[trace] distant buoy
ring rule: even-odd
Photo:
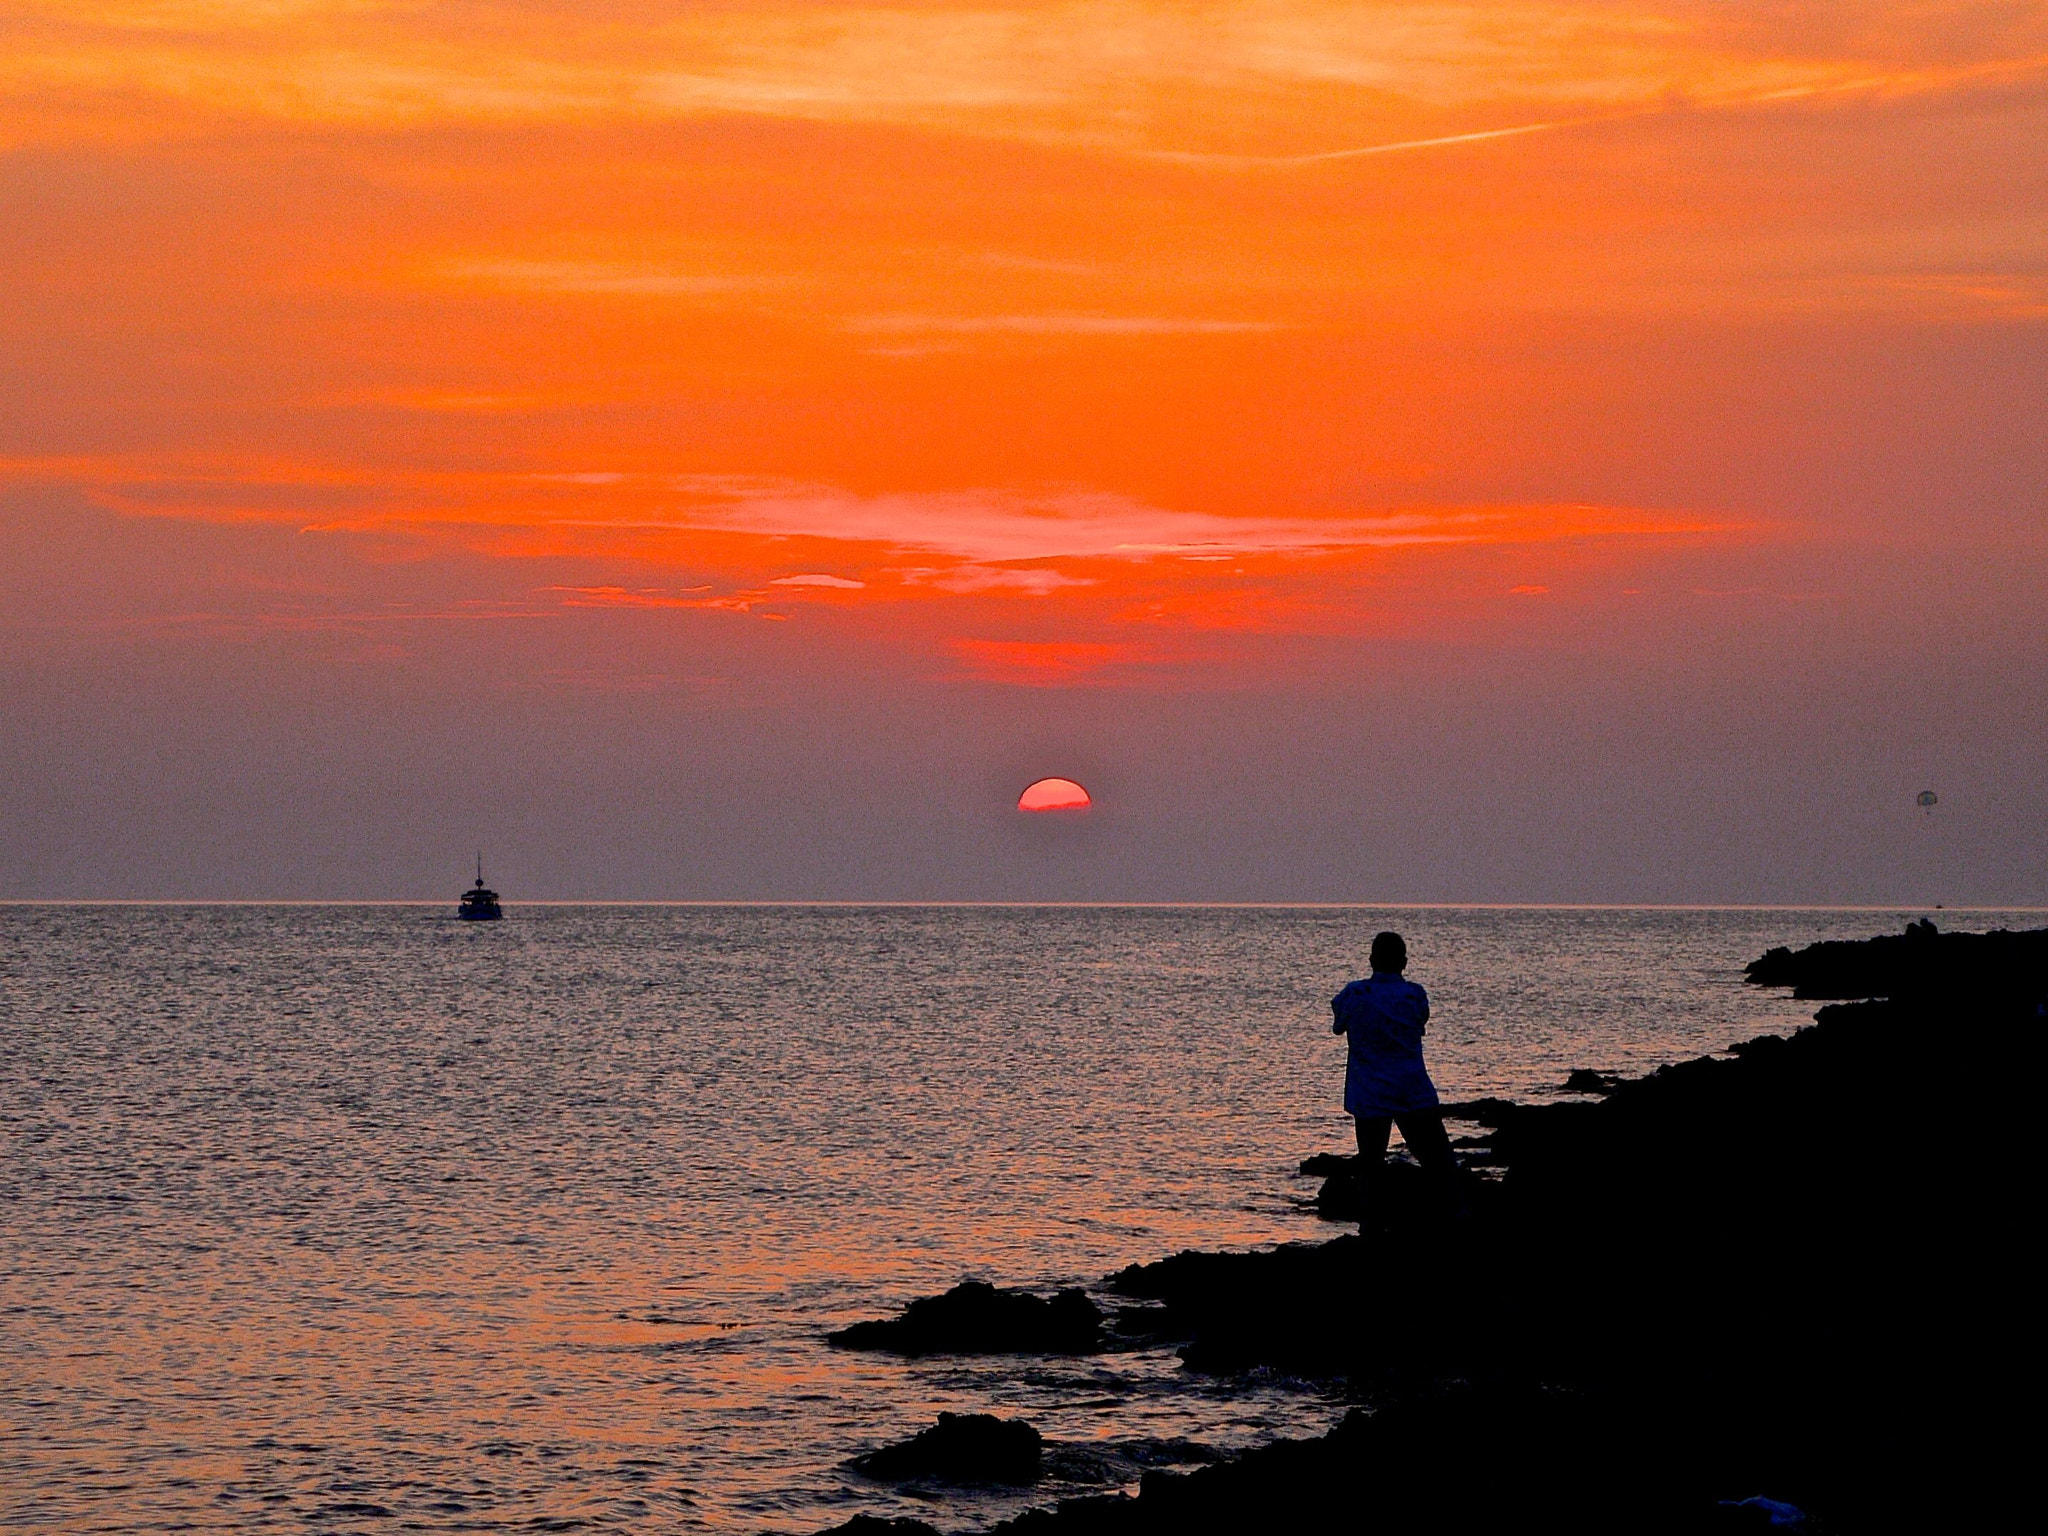
[[[1932,810],[1939,802],[1939,798],[1935,791],[1928,789],[1922,791],[1917,795],[1915,803],[1927,814],[1931,815]]]

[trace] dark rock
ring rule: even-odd
[[[925,1479],[945,1482],[1020,1485],[1035,1481],[1040,1475],[1043,1445],[1038,1431],[1030,1424],[983,1414],[961,1415],[941,1412],[936,1424],[908,1440],[855,1458],[850,1465],[867,1476],[886,1481]]]
[[[1427,1194],[1421,1169],[1407,1160],[1391,1158],[1384,1164],[1372,1195],[1379,1208],[1375,1216],[1383,1222],[1419,1216]],[[1366,1216],[1366,1197],[1355,1163],[1345,1166],[1324,1181],[1314,1202],[1318,1215],[1331,1220],[1354,1221]]]
[[[1511,1101],[1493,1097],[1484,1097],[1476,1100],[1447,1102],[1440,1107],[1440,1112],[1445,1119],[1467,1121],[1497,1128],[1510,1122],[1524,1108]]]
[[[1115,1311],[1113,1329],[1119,1338],[1129,1342],[1146,1345],[1177,1337],[1175,1330],[1176,1319],[1166,1307],[1154,1303],[1118,1307]]]
[[[2039,1004],[2048,991],[2048,929],[1941,934],[1930,921],[1910,924],[1902,934],[1861,941],[1826,941],[1795,950],[1778,946],[1749,964],[1745,975],[1754,985],[1792,986],[1796,998],[1816,1000],[1931,997],[1943,995],[1996,1005],[2020,1002]]]
[[[1342,1220],[1356,1220],[1362,1199],[1355,1174],[1347,1170],[1325,1179],[1318,1191],[1315,1201],[1316,1212],[1325,1219]]]
[[[1190,1340],[1179,1352],[1189,1368],[1222,1375],[1265,1363],[1308,1374],[1329,1374],[1342,1368],[1332,1347],[1332,1326],[1352,1311],[1362,1278],[1373,1270],[1363,1239],[1349,1235],[1327,1244],[1288,1244],[1268,1251],[1244,1253],[1181,1253],[1151,1264],[1131,1266],[1108,1279],[1111,1290],[1160,1302],[1174,1336]]]
[[[878,1350],[913,1356],[946,1353],[1009,1353],[1082,1354],[1101,1348],[1102,1313],[1083,1291],[1062,1290],[1049,1300],[1020,1290],[1000,1290],[987,1282],[968,1281],[939,1296],[915,1299],[897,1319],[862,1322],[828,1335],[828,1342],[842,1348]]]
[[[1209,1295],[1271,1272],[1317,1262],[1318,1256],[1345,1245],[1345,1238],[1331,1244],[1288,1243],[1262,1253],[1236,1252],[1211,1253],[1189,1250],[1149,1263],[1131,1265],[1107,1278],[1107,1286],[1118,1294],[1166,1303],[1168,1308],[1187,1304],[1191,1298]]]
[[[1563,1092],[1590,1094],[1604,1094],[1612,1092],[1624,1080],[1618,1076],[1583,1068],[1570,1072],[1561,1088]]]
[[[1331,1153],[1322,1153],[1311,1156],[1300,1163],[1298,1172],[1301,1176],[1328,1177],[1349,1172],[1355,1162],[1355,1156],[1351,1154]]]
[[[942,1536],[937,1529],[926,1522],[902,1517],[887,1519],[867,1514],[858,1514],[845,1522],[819,1534],[822,1536]]]
[[[1214,1464],[1226,1459],[1223,1453],[1203,1444],[1180,1437],[1168,1439],[1146,1439],[1112,1442],[1111,1447],[1117,1456],[1128,1463],[1151,1469],[1189,1467]]]

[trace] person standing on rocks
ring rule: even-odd
[[[1344,1104],[1355,1121],[1361,1206],[1369,1213],[1380,1191],[1391,1129],[1398,1124],[1405,1142],[1425,1170],[1447,1210],[1465,1213],[1459,1166],[1445,1133],[1438,1095],[1423,1062],[1422,1039],[1430,1013],[1426,990],[1405,978],[1407,948],[1400,934],[1385,930],[1374,937],[1370,952],[1371,976],[1349,983],[1332,1001],[1333,1032],[1349,1037]]]

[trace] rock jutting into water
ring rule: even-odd
[[[1626,1080],[1619,1076],[1581,1067],[1569,1073],[1562,1087],[1563,1092],[1601,1095],[1611,1092]]]
[[[1491,1127],[1499,1126],[1520,1112],[1523,1107],[1513,1101],[1494,1097],[1485,1097],[1475,1100],[1450,1102],[1442,1105],[1440,1111],[1446,1120],[1468,1121]]]
[[[2048,970],[2048,930],[1941,934],[1931,919],[1909,923],[1904,933],[1860,941],[1827,941],[1794,950],[1777,947],[1746,966],[1746,978],[1756,985],[1792,987],[1795,998],[1811,1000],[1846,1000],[1913,997],[1938,989],[1994,1006],[2043,1002],[2041,979]]]
[[[1102,1313],[1081,1290],[1062,1290],[1049,1300],[1022,1290],[1001,1290],[986,1282],[968,1281],[939,1296],[916,1299],[895,1319],[860,1322],[827,1335],[828,1342],[842,1348],[883,1351],[911,1356],[952,1353],[1085,1354],[1102,1347]]]
[[[1751,968],[1753,980],[1856,999],[1820,1009],[1815,1025],[1615,1084],[1596,1101],[1460,1109],[1491,1127],[1503,1179],[1479,1186],[1469,1223],[1446,1223],[1399,1172],[1374,1186],[1383,1199],[1359,1234],[1251,1253],[1182,1253],[1109,1276],[1108,1289],[1141,1304],[1118,1316],[1118,1329],[1177,1344],[1186,1367],[1223,1376],[1257,1367],[1348,1382],[1366,1405],[1321,1439],[1279,1442],[1207,1469],[1145,1474],[1138,1494],[1076,1497],[994,1528],[1021,1536],[1106,1536],[1354,1525],[1390,1532],[1570,1531],[1605,1536],[1804,1528],[1820,1532],[1980,1531],[2020,1500],[2033,1455],[2032,1416],[2009,1407],[2036,1318],[2032,1125],[2041,1072],[2048,934],[1937,935],[1925,926],[1904,937],[1771,953]],[[1348,1163],[1313,1158],[1303,1171],[1348,1180]]]
[[[1043,1445],[1039,1432],[1028,1423],[988,1415],[940,1413],[936,1424],[906,1440],[854,1458],[851,1465],[866,1476],[885,1481],[924,1479],[947,1482],[1020,1485],[1035,1481],[1040,1475]]]

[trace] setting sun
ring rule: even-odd
[[[1094,804],[1089,792],[1077,782],[1066,778],[1048,777],[1036,781],[1026,788],[1020,796],[1016,806],[1019,811],[1033,813],[1086,811]]]

